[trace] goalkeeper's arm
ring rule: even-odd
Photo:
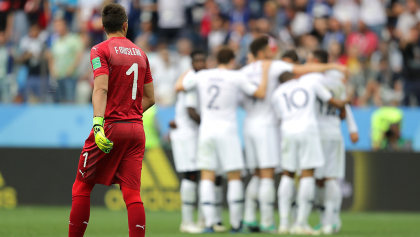
[[[95,141],[99,148],[105,153],[109,153],[113,146],[112,141],[108,140],[105,135],[103,127],[104,123],[104,116],[106,107],[108,87],[108,79],[109,79],[108,75],[100,75],[95,78],[94,83],[94,87],[92,97],[92,103],[94,112],[93,125],[95,136]]]

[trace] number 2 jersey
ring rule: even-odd
[[[237,132],[237,120],[238,96],[240,91],[249,96],[253,95],[257,89],[257,86],[248,81],[245,75],[238,71],[225,69],[216,68],[198,71],[195,76],[183,81],[184,88],[187,90],[197,88],[200,103],[201,119],[201,123],[200,127],[214,127],[215,130],[223,131],[225,129],[229,129],[231,131]]]
[[[276,90],[273,95],[272,101],[275,112],[278,118],[281,119],[281,132],[283,136],[299,134],[315,135],[319,135],[319,130],[316,113],[317,105],[316,107],[317,98],[324,102],[329,101],[332,97],[331,93],[326,89],[316,80],[314,80],[313,76],[307,74],[297,79],[293,79],[283,83]]]
[[[106,108],[104,116],[106,123],[118,121],[131,122],[142,124],[142,116],[143,112],[142,105],[143,89],[144,85],[153,82],[150,70],[148,59],[146,55],[140,48],[124,37],[113,37],[91,48],[91,61],[94,77],[105,75],[109,76]]]

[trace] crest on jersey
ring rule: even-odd
[[[93,70],[97,70],[96,69],[101,67],[101,65],[100,58],[98,57],[95,58],[91,60],[93,61],[91,61],[92,63]]]

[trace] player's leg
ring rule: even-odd
[[[284,136],[281,142],[281,165],[283,169],[283,173],[281,179],[278,190],[278,200],[280,219],[279,230],[278,230],[280,234],[286,234],[289,232],[290,224],[289,222],[291,206],[294,194],[294,175],[298,167],[298,145],[297,141],[294,137],[290,137]]]
[[[340,180],[345,178],[345,152],[344,143],[342,137],[340,137],[336,142],[337,144],[333,147],[337,149],[333,153],[338,157],[336,165],[334,167],[334,172],[333,170],[329,171],[330,175],[327,176],[330,177],[334,177],[335,179],[335,184],[334,182],[336,193],[336,202],[334,206],[333,227],[333,231],[334,233],[338,233],[341,229],[341,225],[342,225],[340,217],[342,198],[343,198],[340,184]]]
[[[279,167],[279,162],[280,152],[278,148],[280,141],[278,132],[277,127],[273,126],[274,127],[269,126],[267,127],[260,128],[261,132],[260,131],[258,140],[262,143],[257,147],[258,161],[258,166],[260,169],[260,176],[259,199],[261,218],[260,224],[260,228],[262,232],[267,232],[272,233],[277,231],[274,224],[274,206],[276,195],[274,180],[274,175],[275,167]]]
[[[241,223],[242,223],[243,213],[244,200],[244,196],[243,183],[241,179],[241,170],[243,170],[245,166],[244,163],[243,155],[240,143],[239,136],[235,134],[227,134],[225,135],[221,135],[217,138],[216,143],[218,159],[219,162],[224,171],[228,173],[228,182],[227,199],[229,207],[230,223],[232,228],[231,232],[235,233],[243,231]]]
[[[334,229],[334,233],[336,233],[340,232],[342,225],[341,219],[340,216],[342,203],[343,197],[342,191],[340,186],[339,184],[340,189],[338,190],[340,190],[337,201],[336,206],[336,211],[334,217],[334,223],[333,227]],[[339,180],[336,181],[339,183]]]
[[[222,176],[218,176],[217,172],[216,174],[215,185],[216,205],[215,203],[216,213],[215,220],[216,224],[212,226],[215,232],[226,232],[227,230],[225,226],[223,226],[223,197],[224,199],[223,190],[223,178]],[[199,202],[197,227],[204,229],[205,227],[205,222],[204,215],[203,215],[201,202]]]
[[[118,154],[113,155],[116,158],[122,156],[120,163],[119,163],[117,172],[114,178],[114,182],[120,184],[123,196],[127,208],[129,235],[131,237],[145,237],[146,222],[144,208],[140,195],[141,176],[142,164],[145,148],[145,138],[143,126],[139,124],[129,123],[121,123],[113,125],[118,127],[119,132],[120,130],[120,136],[124,137],[124,141],[120,141],[130,145],[124,150],[119,150]],[[117,148],[115,145],[113,149]]]
[[[294,177],[295,173],[284,170],[281,179],[278,191],[278,201],[280,217],[279,233],[282,234],[287,234],[289,230],[290,225],[289,221],[291,209],[291,205],[293,201],[294,191]]]
[[[338,208],[337,203],[338,203],[341,196],[341,191],[338,183],[336,178],[326,178],[325,183],[325,199],[324,203],[325,209],[324,221],[322,231],[325,234],[332,234],[333,232],[333,227],[335,220],[335,213],[338,212]]]
[[[140,196],[140,191],[136,189],[132,189],[124,186],[121,186],[123,197],[126,204],[128,218],[129,234],[130,237],[145,237],[146,220],[144,206]]]
[[[236,232],[241,231],[241,225],[243,214],[244,198],[243,183],[241,179],[241,170],[233,171],[228,172],[228,184],[227,197],[229,209],[230,223],[232,228],[232,232]]]
[[[324,200],[325,194],[325,189],[324,187],[325,179],[318,176],[316,174],[318,172],[318,168],[315,172],[316,183],[315,189],[314,208],[318,213],[319,215],[319,224],[314,228],[317,229],[321,229],[324,222],[324,214],[325,208],[324,204],[325,198]]]
[[[276,230],[274,223],[274,211],[275,197],[274,176],[274,168],[261,168],[260,171],[260,185],[258,194],[258,198],[260,206],[260,211],[261,215],[260,222],[260,227],[261,231],[266,232],[275,232]]]
[[[201,233],[202,229],[197,227],[194,222],[194,215],[195,205],[197,201],[197,187],[198,171],[193,171],[191,172],[186,172],[182,173],[183,177],[181,182],[180,193],[182,205],[182,222],[180,228],[180,232],[193,233]]]
[[[312,230],[308,223],[308,218],[310,213],[312,209],[312,203],[314,198],[315,190],[315,180],[313,176],[314,169],[306,169],[302,171],[302,175],[299,182],[299,187],[297,196],[298,210],[296,223],[294,227],[292,228],[291,233],[298,234],[312,234]]]
[[[215,172],[210,170],[202,170],[201,173],[200,191],[199,189],[200,201],[202,210],[205,221],[205,228],[204,232],[214,232],[213,227],[216,223],[216,210],[215,205],[216,201],[215,186]]]
[[[198,147],[197,166],[201,171],[201,179],[199,187],[199,193],[201,209],[205,222],[205,228],[203,232],[208,233],[214,232],[213,225],[217,224],[216,223],[216,207],[215,209],[216,197],[215,182],[216,176],[215,171],[218,167],[217,156],[214,144],[214,138],[212,133],[204,131],[200,131],[198,142]]]
[[[249,126],[245,126],[244,132],[245,150],[246,165],[248,170],[254,170],[253,176],[247,186],[245,192],[245,197],[244,224],[244,228],[245,228],[252,232],[258,232],[259,228],[258,223],[256,219],[256,213],[258,205],[258,191],[260,184],[259,170],[257,167],[256,146],[253,137],[255,135],[254,131],[249,128]]]
[[[305,136],[300,138],[299,147],[299,166],[302,170],[302,174],[300,179],[298,193],[297,197],[298,209],[298,214],[296,223],[291,232],[297,234],[315,234],[315,231],[309,226],[308,222],[308,218],[310,213],[312,209],[312,204],[314,199],[315,193],[315,186],[314,169],[320,167],[324,166],[324,160],[321,148],[321,144],[320,139],[315,136],[309,136]]]
[[[87,227],[89,221],[90,211],[90,195],[94,185],[85,183],[78,180],[76,180],[73,185],[72,192],[72,206],[70,214],[69,227],[69,237],[80,237],[84,236],[85,231]]]
[[[258,232],[259,230],[258,222],[256,220],[256,212],[258,204],[258,191],[260,184],[259,169],[255,169],[254,173],[249,182],[246,188],[245,193],[245,199],[244,220],[244,228],[247,228],[249,231],[254,232]]]
[[[223,202],[224,198],[223,189],[223,177],[221,176],[217,176],[217,174],[216,173],[215,185],[216,205],[215,203],[216,209],[216,222],[215,231],[218,232],[222,232],[226,231],[226,229],[223,225],[222,223],[223,221]]]
[[[313,229],[320,230],[321,230],[324,224],[325,204],[324,206],[325,200],[325,174],[328,167],[327,167],[331,161],[330,160],[331,153],[329,147],[330,149],[330,141],[327,139],[321,139],[321,146],[323,155],[325,162],[323,166],[316,169],[315,170],[314,176],[316,179],[315,194],[314,203],[314,207],[318,213],[319,215],[319,224]],[[335,159],[334,156],[333,159]]]

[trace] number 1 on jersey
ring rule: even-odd
[[[136,99],[137,89],[138,72],[138,65],[139,64],[135,63],[127,70],[126,75],[131,75],[133,71],[134,72],[134,76],[132,92],[132,99],[134,100]]]

